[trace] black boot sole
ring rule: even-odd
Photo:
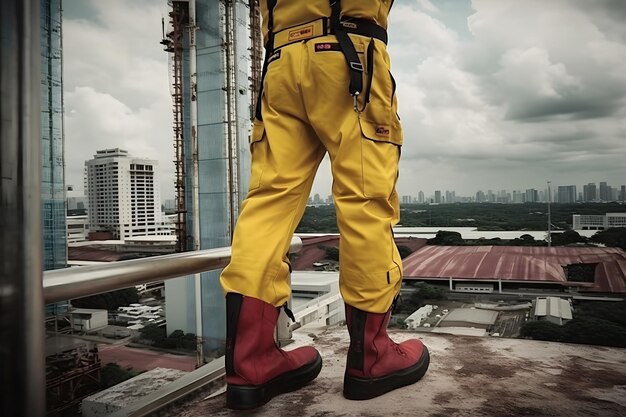
[[[265,404],[274,397],[280,394],[296,390],[304,386],[316,378],[320,372],[322,367],[322,357],[318,354],[314,361],[304,365],[297,369],[283,374],[261,385],[228,385],[226,392],[226,406],[231,409],[238,410],[247,410],[257,408]]]
[[[344,385],[343,394],[345,398],[352,400],[365,400],[377,397],[395,389],[412,384],[420,380],[424,375],[428,369],[430,360],[428,350],[425,346],[420,360],[415,365],[382,377],[376,378],[360,378],[352,376],[346,374],[344,378]]]

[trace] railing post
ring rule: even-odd
[[[0,415],[7,417],[27,416],[44,417],[46,408],[45,385],[44,312],[42,281],[42,244],[40,163],[40,5],[39,0],[7,0],[2,2],[0,17],[0,165],[1,174],[0,191],[1,196],[0,213]]]

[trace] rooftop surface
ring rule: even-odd
[[[389,331],[396,342],[419,336],[431,351],[431,365],[429,371],[420,382],[369,401],[348,401],[341,395],[345,357],[349,340],[345,326],[314,329],[300,329],[294,333],[295,345],[313,344],[322,354],[324,365],[320,375],[315,381],[303,389],[276,397],[269,403],[251,415],[260,416],[416,416],[431,417],[574,416],[621,417],[626,415],[626,350],[622,349],[526,340]],[[188,402],[176,410],[176,415],[183,417],[216,416],[240,416],[245,414],[224,409],[225,396],[222,394],[208,399],[199,398]]]
[[[528,247],[506,246],[426,246],[403,259],[405,277],[452,278],[534,281],[543,281],[564,284],[568,281],[562,266],[573,264],[597,264],[595,271],[595,283],[578,283],[576,284],[589,286],[588,290],[612,293],[626,293],[626,252],[618,248],[578,247]]]

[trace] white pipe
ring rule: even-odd
[[[197,31],[196,19],[195,0],[189,0],[189,45],[190,67],[190,76],[191,98],[190,104],[191,126],[192,170],[192,221],[193,225],[192,236],[192,249],[196,251],[200,250],[200,227],[199,204],[199,177],[198,144],[197,88],[196,41],[196,29]],[[195,294],[196,329],[197,345],[197,365],[201,367],[204,363],[203,345],[202,316],[201,279],[200,274],[194,274]]]

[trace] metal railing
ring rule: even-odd
[[[104,264],[69,268],[44,272],[43,286],[45,303],[49,303],[83,297],[130,287],[137,285],[200,273],[225,267],[230,260],[231,248],[227,247],[166,255]],[[288,253],[298,252],[302,246],[302,240],[298,237],[293,237]]]
[[[147,283],[196,274],[225,267],[231,259],[231,247],[180,253],[97,265],[69,268],[44,272],[43,287],[45,302],[49,303],[94,295]],[[193,392],[225,376],[225,362],[223,356],[179,378],[136,402],[113,414],[113,416],[138,417],[149,415],[188,395]],[[277,338],[283,341],[291,337],[291,328],[282,310],[277,327]],[[303,247],[300,237],[293,237],[288,253],[298,252]]]

